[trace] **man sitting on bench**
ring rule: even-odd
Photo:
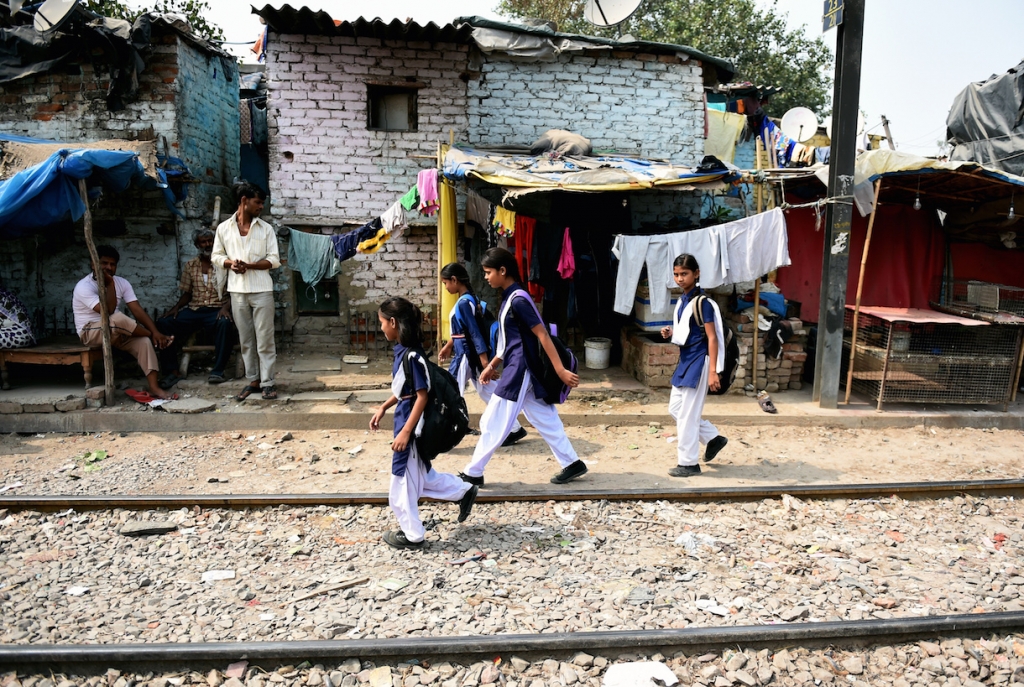
[[[181,348],[192,334],[203,329],[213,334],[215,350],[215,361],[207,382],[211,384],[219,384],[225,381],[225,369],[233,349],[234,339],[234,329],[231,314],[230,300],[225,296],[226,269],[213,264],[211,258],[215,237],[214,232],[208,229],[198,229],[192,237],[200,255],[185,263],[178,289],[182,292],[176,304],[165,313],[157,323],[160,330],[172,334],[177,343],[162,350],[160,354],[161,369],[171,372],[159,383],[162,388],[167,389],[183,379],[178,361]]]
[[[126,279],[115,276],[119,260],[119,252],[111,246],[101,245],[96,248],[106,287],[106,297],[112,345],[131,354],[136,358],[146,377],[150,395],[159,398],[173,398],[158,386],[158,360],[154,347],[165,348],[173,342],[173,338],[162,334],[140,305],[131,285]],[[90,273],[78,282],[73,292],[73,309],[76,328],[83,344],[91,346],[102,344],[102,337],[99,292],[94,274]],[[136,319],[129,317],[117,309],[122,302]]]

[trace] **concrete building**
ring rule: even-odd
[[[111,75],[86,52],[76,53],[46,71],[0,84],[0,132],[75,144],[114,139],[154,140],[159,153],[182,160],[190,173],[175,183],[175,190],[188,196],[176,205],[181,216],[172,213],[160,192],[130,191],[102,199],[94,206],[96,241],[116,246],[122,257],[119,273],[132,283],[141,302],[150,309],[167,309],[177,298],[180,267],[195,254],[191,233],[210,220],[214,196],[221,195],[228,210],[233,206],[229,186],[239,172],[239,112],[238,69],[234,58],[181,26],[156,17],[150,25],[149,46],[140,52],[145,66],[137,75],[137,91],[111,98]],[[20,295],[30,310],[43,317],[41,335],[74,333],[71,303],[72,287],[90,269],[81,228],[69,223],[52,227],[32,237],[5,242],[0,268],[0,282]]]

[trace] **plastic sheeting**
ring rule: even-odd
[[[729,181],[739,177],[731,172],[698,173],[686,168],[639,158],[564,156],[540,156],[491,154],[467,148],[451,148],[445,156],[443,172],[445,177],[452,180],[463,180],[474,177],[488,183],[502,186],[538,190],[595,191],[626,191],[644,188],[688,188],[711,183]]]
[[[950,160],[973,161],[1018,175],[1024,175],[1024,65],[1022,61],[1018,66],[1002,75],[995,75],[983,82],[970,84],[955,97],[947,119],[947,138],[953,145],[950,155]]]
[[[27,169],[0,183],[0,238],[15,238],[29,234],[32,230],[68,219],[75,221],[84,216],[85,206],[78,189],[78,180],[89,178],[93,186],[100,184],[114,191],[122,191],[133,182],[146,179],[142,164],[134,152],[83,149],[71,151],[65,150],[54,153],[43,163]]]

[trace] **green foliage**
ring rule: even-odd
[[[790,31],[786,24],[786,15],[777,9],[775,0],[764,10],[753,0],[645,0],[637,12],[618,29],[600,29],[583,20],[584,0],[500,0],[497,12],[515,19],[537,17],[557,22],[560,31],[610,37],[629,33],[638,39],[686,45],[711,55],[731,60],[737,70],[736,81],[749,81],[757,85],[781,85],[785,90],[772,98],[767,109],[772,116],[779,116],[793,106],[809,107],[821,116],[828,113],[831,103],[831,80],[829,73],[833,60],[832,52],[820,36],[811,36],[806,27]]]
[[[224,36],[221,28],[205,19],[210,9],[209,3],[205,0],[156,0],[152,7],[145,6],[137,10],[132,9],[122,0],[85,0],[82,5],[90,11],[104,16],[122,19],[132,22],[140,15],[147,12],[173,13],[182,15],[188,20],[196,34],[204,38],[212,40],[223,40]]]

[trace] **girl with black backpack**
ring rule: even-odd
[[[427,407],[430,379],[426,358],[422,351],[421,310],[405,298],[393,297],[382,303],[378,313],[381,331],[389,342],[395,342],[394,351],[392,394],[376,411],[370,421],[370,429],[376,431],[386,411],[394,406],[394,435],[389,504],[399,523],[400,529],[387,532],[383,538],[388,545],[400,549],[422,549],[426,532],[419,516],[418,501],[422,497],[459,502],[458,523],[466,520],[476,499],[478,488],[448,473],[439,473],[417,452],[416,437],[422,432],[424,411]]]
[[[485,467],[512,427],[521,411],[549,446],[563,469],[551,479],[552,483],[563,484],[585,474],[588,466],[578,457],[567,436],[554,404],[559,401],[540,383],[543,373],[540,356],[546,356],[561,383],[569,387],[577,387],[580,379],[574,372],[566,368],[528,292],[521,286],[519,270],[513,254],[503,248],[491,248],[483,255],[482,264],[488,284],[503,294],[498,320],[498,341],[494,356],[481,372],[479,381],[486,385],[493,379],[496,365],[503,364],[501,378],[495,383],[493,394],[481,419],[481,435],[472,458],[460,476],[469,483],[482,486]]]
[[[714,425],[701,417],[708,390],[717,391],[721,384],[719,373],[724,371],[725,364],[723,323],[719,309],[714,300],[707,297],[699,286],[699,265],[695,257],[689,254],[681,254],[673,262],[673,279],[683,292],[673,314],[673,326],[666,326],[661,331],[662,336],[680,347],[680,360],[672,379],[669,412],[677,422],[677,466],[669,470],[670,476],[687,477],[700,474],[699,455],[701,442],[706,444],[705,462],[712,460],[729,440],[720,435]]]
[[[485,306],[474,294],[467,269],[461,263],[453,262],[443,266],[440,274],[442,283],[449,294],[458,295],[458,299],[450,314],[451,339],[439,350],[438,359],[440,363],[451,357],[449,371],[457,381],[460,393],[465,396],[467,381],[471,381],[479,396],[485,403],[489,402],[493,392],[493,386],[480,383],[479,374],[490,361],[490,331],[485,322]],[[527,432],[516,419],[508,436],[504,440],[501,446],[511,446],[525,437]]]

